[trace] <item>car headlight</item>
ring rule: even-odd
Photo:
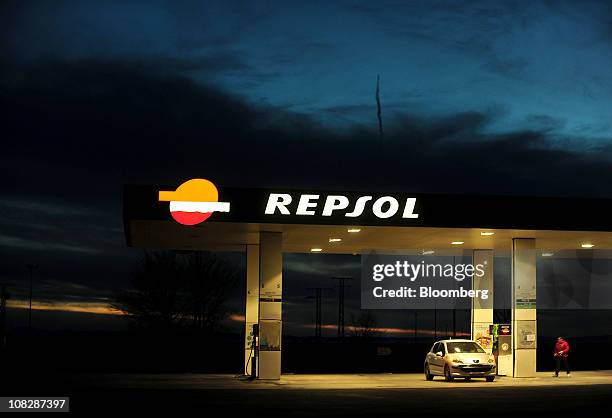
[[[463,361],[460,359],[454,358],[450,361],[453,363],[459,364],[463,364]]]
[[[488,362],[489,364],[493,364],[495,363],[495,359],[496,358],[493,357],[489,358]]]

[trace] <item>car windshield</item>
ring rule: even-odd
[[[484,353],[484,350],[477,344],[473,342],[451,342],[447,343],[449,353]]]

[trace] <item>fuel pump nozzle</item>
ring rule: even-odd
[[[259,324],[253,324],[253,331],[252,352],[253,354],[251,360],[251,371],[250,375],[249,380],[253,380],[257,378],[257,369],[258,361],[257,363],[259,348]]]

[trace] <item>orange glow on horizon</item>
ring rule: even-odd
[[[117,315],[122,316],[127,314],[125,312],[115,309],[108,304],[96,302],[49,302],[33,301],[32,306],[32,310],[45,311],[52,311],[96,314],[103,315]],[[29,302],[26,300],[11,300],[7,301],[7,308],[20,309],[29,309]]]
[[[104,315],[124,316],[129,314],[114,308],[109,304],[97,302],[57,302],[53,303],[49,302],[33,301],[32,309],[39,311],[49,311],[79,313],[84,313]],[[408,328],[378,327],[373,327],[368,330],[373,333],[401,335],[414,335],[414,329]],[[7,308],[29,310],[29,302],[26,300],[11,300],[7,301]],[[233,313],[228,316],[228,320],[236,322],[244,322],[246,319],[244,314]],[[427,329],[418,329],[418,335],[423,335],[436,336],[435,331]],[[337,331],[337,324],[322,324],[321,329]],[[345,330],[349,332],[359,332],[361,328],[352,326],[346,326]],[[465,332],[456,332],[457,337],[468,337],[471,335]],[[304,324],[303,328],[315,328],[315,324]],[[442,337],[442,333],[438,330],[437,335]]]
[[[367,329],[371,332],[376,333],[390,334],[403,335],[414,335],[414,329],[408,328],[394,328],[376,327]],[[435,336],[436,334],[435,330],[423,329],[418,329],[417,331],[418,335],[426,335]],[[337,324],[322,324],[321,328],[328,330],[337,330]],[[349,332],[359,332],[361,327],[345,326],[345,330]],[[471,334],[464,332],[456,332],[456,336],[468,336]],[[308,324],[303,327],[310,328],[315,328],[315,324]],[[444,335],[438,330],[437,335],[439,336]]]
[[[228,318],[229,320],[239,322],[244,322],[246,319],[245,315],[239,314],[233,313],[235,314],[230,314]]]

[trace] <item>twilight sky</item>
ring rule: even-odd
[[[69,303],[91,312],[103,308],[114,292],[126,284],[140,251],[125,248],[121,219],[121,185],[125,183],[174,184],[195,176],[209,177],[222,185],[311,187],[526,194],[612,196],[609,186],[612,175],[612,4],[602,1],[484,1],[312,2],[30,1],[4,1],[0,7],[0,119],[5,134],[0,172],[6,180],[0,190],[0,277],[22,298],[27,263],[38,263],[39,296],[65,310]],[[377,74],[380,78],[386,142],[378,143],[374,95]],[[305,260],[289,256],[286,274],[301,274]],[[323,269],[330,272],[343,263],[331,259]]]
[[[492,112],[498,117],[487,129],[494,132],[525,129],[544,129],[564,145],[566,140],[583,149],[586,138],[595,143],[609,139],[612,84],[611,24],[612,6],[607,2],[444,1],[320,2],[208,2],[195,1],[91,2],[62,1],[58,2],[11,2],[3,7],[3,58],[21,64],[46,58],[74,62],[88,59],[121,61],[172,74],[180,74],[207,85],[211,84],[252,103],[269,105],[308,115],[336,127],[373,124],[372,97],[376,74],[381,74],[384,109],[388,119],[397,114],[434,118],[468,111]]]

